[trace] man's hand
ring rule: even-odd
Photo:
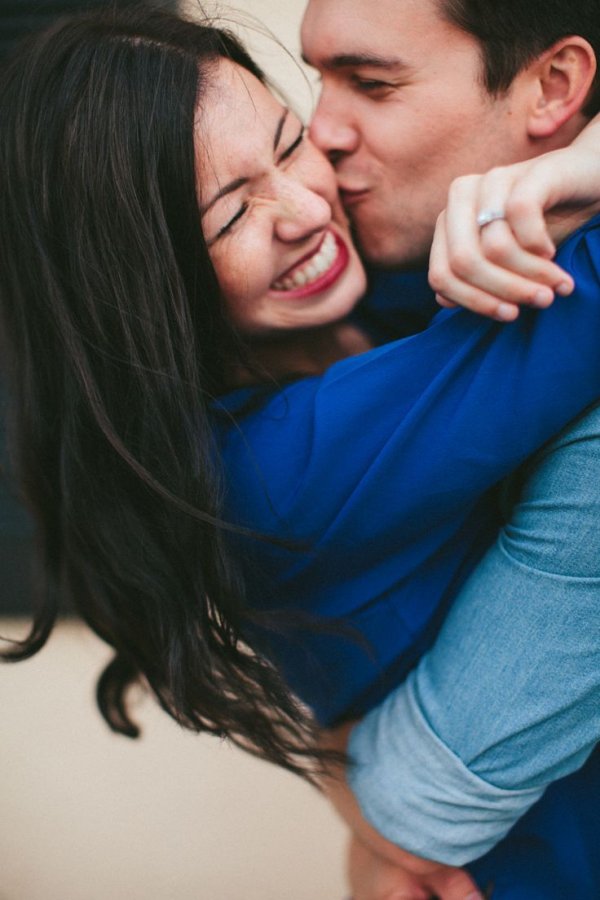
[[[324,792],[351,830],[351,839],[349,855],[349,878],[354,900],[428,900],[433,896],[446,900],[482,900],[482,895],[468,874],[463,870],[419,857],[388,841],[371,826],[363,816],[356,800],[346,781],[343,766],[330,769],[330,775],[323,779],[322,785]],[[322,746],[341,752],[346,751],[349,734],[353,723],[328,732],[323,735]]]
[[[348,873],[352,894],[352,900],[428,900],[433,896],[445,900],[477,900],[482,897],[467,874],[460,869],[431,863],[429,873],[417,876],[377,855],[353,836],[350,844],[348,862]]]

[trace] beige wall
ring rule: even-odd
[[[203,10],[234,29],[249,47],[257,61],[285,92],[305,119],[310,115],[316,93],[311,83],[311,75],[300,61],[299,28],[305,0],[238,0],[233,4],[195,0],[183,0],[182,7],[189,13],[201,15]]]
[[[315,791],[295,779],[210,738],[185,734],[146,700],[138,709],[145,736],[135,743],[109,733],[94,708],[94,683],[106,654],[103,646],[81,627],[62,624],[46,649],[29,662],[0,668],[0,707],[2,714],[0,745],[0,900],[341,900],[344,890],[342,871],[343,830]],[[250,0],[238,6],[269,22],[279,38],[296,51],[296,33],[303,3],[292,0]],[[306,113],[311,97],[297,70],[276,46],[256,40],[261,64],[297,97]],[[0,632],[4,634],[15,626],[0,621]]]
[[[342,829],[320,796],[301,781],[212,738],[184,733],[146,699],[135,712],[145,732],[138,742],[115,736],[105,726],[94,706],[93,689],[107,651],[89,632],[73,624],[63,624],[40,654],[29,661],[0,669],[0,708],[2,712],[0,747],[0,900],[342,900]],[[0,632],[15,631],[14,623],[0,622]]]

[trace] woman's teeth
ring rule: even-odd
[[[283,291],[296,289],[317,280],[330,268],[337,256],[337,244],[333,233],[328,231],[321,244],[318,252],[290,275],[273,283],[273,290]]]

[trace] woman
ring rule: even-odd
[[[11,655],[20,659],[40,649],[54,624],[59,594],[73,600],[88,624],[117,651],[99,686],[99,706],[114,729],[134,735],[123,697],[130,682],[142,677],[168,712],[187,727],[226,735],[275,763],[311,774],[328,757],[314,746],[314,726],[286,685],[311,707],[321,725],[364,712],[399,681],[428,638],[455,584],[468,571],[497,525],[485,492],[600,393],[600,375],[596,351],[600,306],[581,292],[543,317],[524,316],[510,329],[462,314],[443,314],[430,329],[406,341],[388,344],[376,323],[356,307],[366,282],[338,202],[332,171],[307,141],[299,121],[266,90],[260,71],[232,38],[214,29],[147,12],[117,19],[83,18],[57,27],[31,44],[8,72],[3,87],[0,286],[5,354],[15,402],[15,449],[23,490],[38,523],[45,584],[44,601],[30,637]],[[570,247],[582,259],[599,236],[593,226]],[[550,403],[544,404],[548,376],[558,385]],[[513,434],[520,417],[530,426]],[[489,421],[486,402],[497,401]]]

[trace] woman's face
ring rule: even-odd
[[[204,96],[196,127],[196,152],[202,227],[231,320],[245,333],[260,336],[332,323],[348,314],[365,290],[365,275],[352,241],[337,193],[334,173],[328,162],[305,136],[300,120],[271,94],[251,73],[230,61],[220,60],[213,84]]]

